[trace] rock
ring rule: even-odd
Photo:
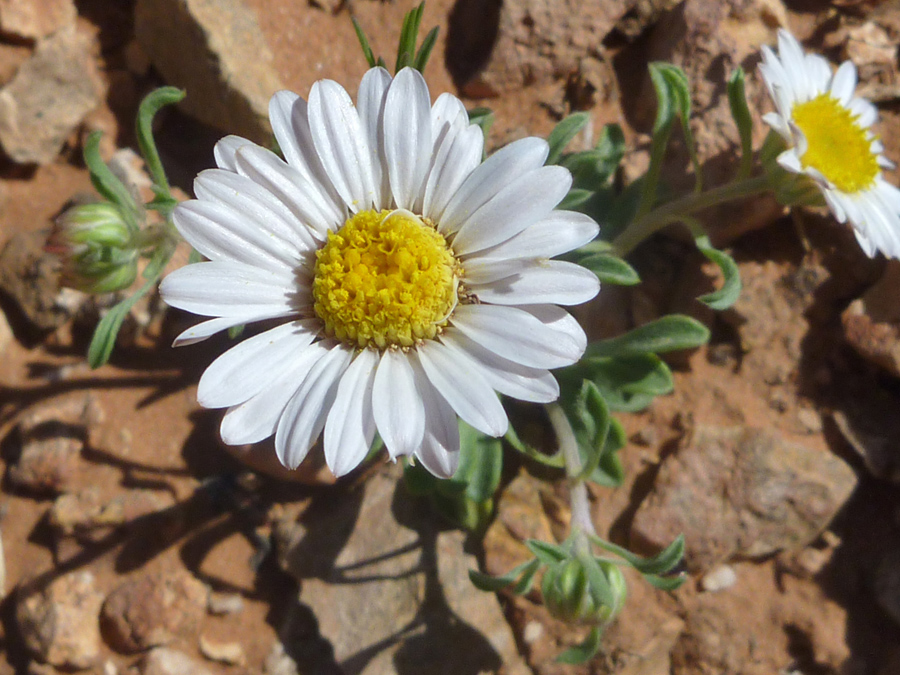
[[[59,287],[57,258],[43,251],[47,232],[18,232],[11,236],[0,253],[0,292],[9,298],[21,314],[32,333],[41,333],[54,330],[70,319],[73,313],[71,305]]]
[[[98,618],[103,595],[96,589],[94,575],[87,571],[78,571],[58,577],[41,590],[30,590],[27,585],[20,588],[16,610],[16,618],[24,644],[33,655],[44,663],[64,668],[82,670],[94,665],[100,653],[100,637]]]
[[[636,4],[638,0],[518,0],[494,3],[465,0],[455,4],[448,29],[447,66],[456,84],[469,96],[495,96],[502,92],[517,91],[527,85],[544,84],[577,73],[582,59],[602,57],[602,41],[626,12]]]
[[[651,493],[637,509],[631,531],[632,544],[636,547],[658,551],[682,532],[687,542],[685,561],[690,571],[704,571],[735,557],[759,557],[785,549],[802,548],[821,533],[853,491],[857,481],[855,474],[844,462],[829,453],[813,450],[785,439],[769,430],[744,427],[697,426],[676,452],[664,460]]]
[[[346,671],[372,675],[421,670],[424,663],[440,663],[442,672],[495,672],[503,665],[509,674],[528,672],[495,595],[478,592],[468,580],[467,570],[478,566],[475,557],[463,552],[463,533],[438,531],[432,514],[397,485],[402,469],[393,464],[369,477],[356,493],[336,499],[331,494],[305,511],[301,523],[280,523],[275,530],[280,562],[286,571],[300,581],[299,608],[309,608],[314,616],[306,624],[317,622],[319,635],[331,643],[333,658]],[[303,668],[314,670],[311,641],[300,642],[297,630],[282,636],[287,652],[302,662]]]
[[[270,97],[283,87],[273,65],[273,56],[261,32],[255,14],[240,0],[138,0],[135,9],[135,34],[148,57],[168,83],[186,89],[188,95],[182,104],[185,111],[205,123],[265,144],[272,135],[268,120],[268,105]]]
[[[848,395],[843,399],[843,409],[835,409],[831,415],[837,427],[851,448],[859,455],[870,474],[876,478],[900,484],[900,457],[897,452],[895,439],[900,437],[900,421],[894,415],[900,400],[895,394],[874,384],[864,394],[853,398]]]
[[[716,592],[730,588],[737,582],[737,576],[734,568],[728,565],[719,565],[711,570],[702,577],[700,581],[701,589],[707,592]]]
[[[142,660],[139,667],[139,675],[211,675],[210,671],[200,662],[184,653],[170,648],[158,647],[151,650]]]
[[[880,279],[868,289],[863,296],[850,304],[841,317],[845,338],[860,355],[895,377],[900,377],[900,297],[897,290],[900,283],[900,261],[888,260]]]
[[[11,326],[10,326],[5,314],[0,308],[0,355],[4,354],[7,348],[12,342],[14,338]]]
[[[26,164],[48,164],[54,161],[69,135],[102,100],[103,86],[92,57],[90,39],[76,30],[74,26],[67,26],[51,36],[38,42],[33,56],[21,66],[12,81],[0,90],[0,146],[14,162]]]
[[[49,513],[49,523],[61,536],[74,536],[81,539],[95,539],[105,536],[113,529],[134,522],[143,517],[171,508],[175,503],[174,497],[168,492],[152,490],[131,490],[115,497],[106,503],[101,503],[97,489],[90,488],[79,492],[61,495],[54,503]]]
[[[685,628],[672,653],[672,675],[756,675],[761,675],[758,669],[748,669],[753,659],[753,634],[740,628],[731,614],[714,605],[702,605],[688,615]]]
[[[6,576],[5,553],[3,545],[2,532],[0,530],[0,602],[6,595]]]
[[[900,549],[896,545],[886,550],[875,570],[873,585],[874,593],[877,604],[893,619],[896,624],[900,625]]]
[[[77,10],[72,0],[0,0],[0,32],[10,34],[29,39],[38,39],[43,38],[65,27],[74,25],[77,15]]]
[[[234,593],[224,593],[211,591],[209,594],[207,602],[207,609],[210,614],[220,616],[241,613],[244,608],[244,602],[241,595]]]
[[[264,675],[300,675],[296,661],[289,655],[285,651],[283,644],[280,642],[276,642],[271,649],[264,662],[263,671]]]
[[[231,665],[246,666],[246,656],[242,646],[236,642],[219,642],[209,639],[202,634],[199,639],[199,649],[202,655],[209,660]]]
[[[12,484],[39,493],[56,493],[71,487],[76,481],[81,469],[80,454],[88,434],[88,429],[95,421],[99,412],[91,397],[85,394],[73,394],[54,400],[37,404],[21,415],[13,433],[19,448],[18,457],[8,470],[8,478]]]
[[[110,593],[103,604],[101,617],[104,636],[112,648],[123,653],[132,653],[167,644],[177,637],[183,638],[197,631],[206,604],[207,592],[206,587],[186,571],[180,570],[174,573],[145,575],[126,581]]]

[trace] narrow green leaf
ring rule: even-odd
[[[600,462],[588,479],[599,485],[612,488],[619,487],[623,484],[625,476],[624,469],[618,453],[625,445],[627,439],[624,428],[618,420],[611,416],[609,430],[600,458]]]
[[[566,549],[559,545],[552,544],[538,540],[530,539],[525,542],[528,548],[543,565],[552,565],[565,560],[570,557],[570,553]]]
[[[591,630],[587,637],[580,644],[565,651],[556,658],[556,662],[572,665],[579,665],[587,662],[596,655],[601,646],[602,630],[599,626],[595,626]]]
[[[577,262],[584,267],[594,272],[602,283],[625,286],[631,286],[640,283],[640,278],[636,271],[624,260],[618,256],[607,254],[596,254],[581,259]]]
[[[170,192],[170,187],[157,150],[152,127],[155,116],[161,108],[180,102],[185,96],[185,91],[171,86],[158,88],[147,95],[140,104],[136,122],[136,130],[138,145],[153,183],[153,191],[163,203],[175,201]]]
[[[485,140],[487,140],[489,132],[493,124],[495,119],[493,111],[486,107],[477,107],[469,111],[468,110],[469,123],[478,125],[482,130]]]
[[[439,28],[434,26],[424,39],[414,60],[413,67],[423,73],[436,42],[439,32]]]
[[[550,455],[545,454],[521,440],[514,428],[513,424],[510,422],[507,433],[503,438],[509,443],[512,448],[543,465],[558,469],[564,468],[564,458],[560,452]]]
[[[91,181],[97,191],[107,200],[119,206],[128,226],[136,233],[140,211],[131,193],[118,177],[114,174],[100,157],[99,144],[103,132],[95,131],[90,134],[85,142],[84,149],[84,161],[90,173]]]
[[[740,295],[742,288],[742,284],[737,263],[726,253],[711,247],[703,247],[698,244],[698,248],[705,256],[719,267],[723,275],[723,286],[718,290],[701,296],[697,299],[713,309],[719,311],[727,309],[734,305]]]
[[[688,579],[687,575],[682,574],[671,576],[661,576],[649,574],[644,576],[645,580],[657,589],[665,591],[674,591],[683,585]]]
[[[709,330],[702,324],[693,318],[683,315],[673,314],[661,318],[637,328],[622,336],[589,344],[585,354],[585,358],[612,356],[627,356],[648,353],[656,353],[695,348],[707,342],[709,338]]]
[[[595,190],[608,183],[620,164],[625,152],[625,143],[624,134],[620,126],[616,124],[608,124],[603,127],[600,139],[594,149],[561,156],[558,163],[569,169],[573,176],[573,187],[582,189]]]
[[[505,575],[495,577],[476,570],[469,570],[469,577],[472,583],[479,589],[484,591],[493,592],[499,591],[515,582],[519,575],[528,570],[533,566],[534,561],[531,560],[519,565]]]
[[[572,478],[576,480],[583,480],[589,477],[599,465],[610,427],[610,417],[604,398],[594,383],[588,380],[583,380],[580,390],[573,402],[560,400],[560,404],[568,417],[577,441],[583,467],[580,473]]]
[[[395,69],[395,73],[414,62],[416,50],[415,45],[424,9],[424,1],[415,8],[411,10],[405,15],[401,31],[398,47],[398,55]]]
[[[453,480],[467,483],[466,494],[470,499],[479,502],[492,498],[499,485],[502,469],[502,445],[501,440],[487,436],[460,420],[459,424],[460,438],[460,463]]]
[[[661,575],[669,572],[677,566],[683,558],[685,546],[684,535],[679,535],[668,547],[655,556],[649,558],[645,558],[632,553],[626,549],[596,536],[591,536],[591,540],[600,548],[621,557],[642,574],[649,575]]]
[[[538,571],[541,565],[541,561],[535,557],[525,569],[521,577],[512,590],[516,595],[525,595],[529,593],[533,586],[537,571]]]
[[[355,17],[351,17],[351,21],[365,58],[370,68],[372,68],[378,65],[365,32]]]
[[[752,131],[753,121],[746,99],[743,68],[738,67],[727,82],[727,95],[732,116],[735,121],[739,134],[741,145],[741,158],[736,180],[742,180],[750,177],[753,166]]]
[[[235,340],[242,334],[246,327],[245,323],[230,327],[227,331],[228,336],[231,340]]]
[[[590,123],[590,115],[585,112],[578,112],[570,115],[558,123],[550,133],[548,137],[549,151],[548,157],[545,164],[558,164],[563,152],[567,146],[576,135]]]
[[[568,210],[572,211],[579,210],[593,197],[595,193],[589,189],[571,189],[563,199],[556,207],[561,210]]]

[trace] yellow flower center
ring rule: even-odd
[[[391,346],[410,347],[419,340],[433,338],[457,305],[459,265],[443,237],[428,223],[406,211],[369,210],[354,215],[336,232],[330,232],[326,243],[317,253],[313,285],[314,309],[325,325],[327,334],[360,347],[374,345],[381,349]]]
[[[791,113],[794,122],[803,133],[808,143],[808,149],[800,159],[803,166],[815,168],[843,193],[854,193],[871,187],[879,172],[876,155],[871,151],[871,141],[866,130],[858,122],[858,117],[845,107],[835,98],[826,93],[811,100],[794,106]]]

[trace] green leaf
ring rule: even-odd
[[[559,545],[551,544],[540,540],[528,539],[525,543],[528,548],[543,565],[552,565],[565,560],[570,557],[569,551]]]
[[[495,577],[476,570],[469,570],[469,577],[472,583],[480,590],[491,592],[495,592],[513,584],[522,572],[528,572],[534,565],[535,560],[530,560],[519,565],[505,575]]]
[[[413,496],[418,497],[424,497],[430,495],[435,491],[440,480],[419,464],[410,462],[406,462],[403,469],[404,484],[409,493]]]
[[[600,462],[610,427],[610,417],[604,398],[594,383],[588,380],[583,380],[577,395],[573,399],[568,396],[560,398],[560,404],[568,419],[577,442],[583,468],[577,476],[571,476],[576,480],[584,480],[594,472]]]
[[[595,254],[578,260],[579,264],[595,273],[601,282],[616,285],[630,286],[640,283],[640,278],[636,271],[623,259],[611,254]]]
[[[577,556],[584,569],[588,579],[588,587],[595,606],[612,608],[617,606],[618,602],[607,577],[597,560],[592,556],[588,554]]]
[[[460,461],[458,469],[453,478],[454,482],[461,481],[466,483],[466,497],[478,502],[492,498],[499,485],[502,469],[502,445],[501,440],[487,436],[460,420],[459,424],[460,436]]]
[[[685,546],[684,535],[679,535],[668,547],[652,558],[645,558],[632,553],[626,549],[596,536],[591,536],[591,540],[600,548],[621,557],[637,570],[645,575],[660,575],[669,572],[677,566],[683,558]]]
[[[367,37],[361,26],[355,17],[351,17],[351,21],[365,58],[370,68],[376,67],[377,62]]]
[[[537,573],[542,563],[535,557],[525,569],[521,577],[512,590],[516,595],[525,595],[531,591]]]
[[[734,305],[740,295],[742,288],[742,284],[737,264],[728,254],[712,247],[708,240],[705,236],[695,241],[700,252],[719,267],[723,275],[723,286],[718,290],[701,296],[697,299],[713,309],[719,311],[727,309]]]
[[[580,644],[565,651],[556,658],[556,662],[572,665],[579,665],[587,662],[596,655],[600,648],[602,636],[602,630],[599,626],[595,626],[591,630],[587,637]]]
[[[612,356],[630,356],[648,353],[658,353],[695,348],[707,342],[710,336],[709,331],[703,324],[688,316],[673,314],[661,318],[637,328],[622,336],[589,344],[585,354],[585,358]]]
[[[477,107],[469,111],[468,110],[469,123],[478,125],[482,130],[486,142],[490,130],[494,122],[495,117],[493,111],[486,107]]]
[[[139,107],[136,124],[136,129],[138,145],[153,183],[152,189],[160,201],[160,211],[164,212],[167,207],[169,213],[174,206],[171,202],[178,203],[171,195],[169,183],[162,165],[153,135],[152,125],[155,116],[161,108],[180,102],[185,96],[185,91],[170,86],[155,89],[144,98]]]
[[[227,334],[231,340],[235,340],[242,334],[246,327],[246,324],[241,324],[230,327],[227,331]]]
[[[578,210],[588,202],[595,193],[590,190],[584,189],[571,189],[556,208],[563,210]]]
[[[657,589],[665,591],[674,591],[683,585],[688,578],[686,574],[682,574],[671,576],[661,576],[649,574],[644,576],[645,580]]]
[[[626,412],[635,412],[644,408],[657,396],[670,393],[674,386],[670,369],[657,355],[650,353],[612,357],[595,357],[584,359],[574,366],[557,373],[560,379],[579,377],[591,380],[599,389],[611,410]]]
[[[590,123],[590,115],[585,112],[578,112],[570,115],[557,124],[548,136],[549,152],[545,165],[558,164],[566,147],[576,135]]]
[[[624,429],[619,421],[614,418],[610,418],[610,427],[600,457],[600,462],[588,479],[599,485],[612,488],[619,487],[623,484],[625,476],[624,468],[618,455],[618,451],[625,446],[627,438]]]
[[[437,40],[439,28],[435,26],[426,36],[423,41],[413,63],[414,68],[423,73]]]
[[[133,232],[137,232],[140,210],[131,193],[118,177],[113,173],[100,156],[99,147],[102,132],[96,131],[90,134],[85,142],[84,149],[84,160],[90,174],[91,181],[97,191],[107,200],[119,206],[127,225]]]
[[[558,451],[552,455],[547,455],[521,440],[516,432],[512,423],[510,423],[507,433],[503,438],[509,443],[512,448],[543,465],[553,468],[560,469],[564,468],[564,459],[561,453]]]
[[[746,98],[744,80],[744,71],[739,67],[734,72],[727,82],[727,95],[732,116],[735,121],[739,134],[741,145],[741,158],[736,180],[742,180],[750,177],[753,166],[752,131],[753,122]]]
[[[424,1],[416,7],[409,11],[404,18],[399,39],[397,59],[395,69],[395,73],[400,71],[404,67],[411,65],[415,61],[416,50],[415,46],[424,8]]]

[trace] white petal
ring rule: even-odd
[[[303,460],[323,429],[328,413],[335,398],[339,382],[352,357],[352,351],[329,341],[333,347],[313,365],[296,394],[289,401],[278,424],[275,439],[276,452],[283,465],[291,469],[296,468]]]
[[[571,173],[562,166],[546,166],[525,174],[504,188],[462,222],[451,243],[457,254],[464,255],[502,243],[548,215],[567,194],[572,183]]]
[[[221,224],[233,232],[242,235],[244,239],[254,242],[258,248],[269,251],[273,257],[282,250],[280,257],[291,266],[296,265],[299,258],[298,253],[315,249],[317,244],[310,231],[300,223],[286,206],[273,194],[246,176],[217,169],[202,171],[194,181],[194,189],[198,199],[221,205],[230,211],[233,216],[231,220]],[[239,151],[238,158],[244,152]]]
[[[417,385],[420,392],[425,410],[426,428],[421,446],[415,454],[416,459],[429,471],[434,475],[443,478],[452,477],[458,467],[460,450],[459,426],[457,417],[453,409],[435,389],[428,379],[417,357],[413,361]]]
[[[215,359],[201,376],[197,393],[198,403],[207,408],[230,407],[244,402],[256,395],[283,371],[285,363],[293,356],[299,355],[312,342],[319,328],[318,321],[308,320],[287,323],[244,340]]]
[[[840,102],[842,106],[847,107],[850,102],[857,84],[857,72],[854,64],[850,61],[845,61],[838,69],[834,75],[831,84],[830,94]]]
[[[383,354],[375,377],[373,395],[373,410],[376,426],[392,458],[402,455],[411,455],[419,448],[424,434],[425,424],[425,413],[421,397],[417,390],[412,366],[408,355],[397,349],[388,349]]]
[[[514,142],[497,151],[470,173],[466,179],[452,197],[440,218],[438,229],[445,234],[454,233],[478,209],[507,186],[515,181],[524,174],[540,167],[547,158],[549,147],[545,140],[534,137],[528,137]]]
[[[468,117],[464,105],[457,97],[445,92],[438,97],[431,109],[432,137],[435,141],[434,150],[438,149],[438,142],[447,131],[449,126],[458,126],[460,130],[468,125]]]
[[[376,175],[373,166],[376,149],[370,147],[358,114],[347,92],[336,82],[329,80],[321,80],[312,85],[308,108],[310,130],[316,151],[328,176],[337,192],[351,211],[355,213],[371,208],[379,194],[380,176]]]
[[[368,70],[362,79],[357,98],[357,107],[362,127],[366,134],[369,147],[380,158],[384,158],[384,142],[383,125],[386,95],[392,79],[388,71],[380,67],[376,67]],[[391,208],[390,189],[387,172],[383,170],[382,161],[375,161],[373,165],[373,170],[379,190],[376,200],[376,208]]]
[[[481,366],[481,371],[492,388],[505,395],[521,400],[539,403],[548,403],[556,400],[559,395],[559,386],[557,381],[548,370],[531,368],[513,362],[496,355],[451,327],[446,330],[440,339],[450,350],[463,351]]]
[[[338,386],[335,400],[328,415],[324,430],[324,447],[326,462],[336,476],[342,476],[356,468],[368,453],[376,430],[372,407],[372,394],[376,368],[378,364],[378,353],[367,349],[359,352],[344,373]]]
[[[460,331],[479,344],[502,357],[532,368],[556,368],[571,365],[580,358],[584,350],[577,337],[547,325],[522,308],[490,305],[460,305],[454,312],[452,322]]]
[[[386,97],[384,120],[384,146],[385,158],[392,194],[398,208],[414,209],[423,184],[433,147],[431,131],[431,104],[427,84],[419,71],[408,67],[398,73],[391,84]]]
[[[234,172],[236,170],[234,158],[237,150],[244,145],[256,145],[244,138],[234,135],[229,135],[219,140],[214,147],[214,158],[216,163],[219,168]]]
[[[427,178],[423,192],[422,213],[439,224],[439,230],[444,231],[440,226],[441,219],[448,204],[468,177],[481,163],[483,154],[484,134],[476,124],[458,129],[452,127],[448,129],[435,154],[432,167]]]
[[[217,318],[205,321],[195,325],[179,334],[174,340],[172,346],[176,347],[187,346],[204,341],[216,333],[236,326],[243,325],[270,318],[268,312],[261,315],[255,314]]]
[[[286,207],[296,221],[293,227],[307,237],[311,233],[320,240],[324,240],[328,231],[335,229],[346,220],[346,211],[342,202],[338,203],[332,199],[315,184],[311,182],[301,173],[264,148],[257,146],[245,146],[239,150],[236,156],[236,167],[240,173],[266,189]]]
[[[535,260],[519,263],[520,269],[509,276],[485,283],[473,282],[467,287],[482,302],[509,305],[522,305],[550,303],[567,306],[576,305],[586,302],[596,296],[600,288],[600,284],[596,274],[578,264],[562,261]],[[499,260],[496,268],[500,269],[504,262]],[[469,266],[465,277],[469,278]]]
[[[280,270],[267,270],[230,262],[200,262],[176,270],[165,277],[160,285],[160,292],[165,302],[171,306],[205,316],[229,316],[264,315],[273,318],[294,314],[298,292],[290,274]]]
[[[494,437],[502,436],[508,430],[508,420],[502,405],[490,385],[477,368],[472,367],[472,361],[461,358],[437,341],[429,341],[416,349],[416,355],[430,382],[460,417],[476,429]]]
[[[592,218],[580,212],[554,211],[522,232],[496,246],[463,257],[467,273],[470,262],[484,258],[499,259],[512,259],[534,257],[550,258],[575,249],[593,240],[599,233],[599,226]]]
[[[794,149],[788,149],[783,152],[777,157],[777,161],[781,167],[794,173],[804,173],[804,168],[798,156],[798,152]]]
[[[220,434],[225,444],[236,445],[259,442],[273,435],[288,403],[294,396],[302,385],[316,363],[329,353],[329,343],[318,342],[311,345],[300,354],[291,359],[286,360],[280,373],[276,375],[266,388],[242,404],[229,408],[221,422]]]
[[[866,128],[870,127],[878,120],[878,110],[874,105],[865,99],[855,98],[849,103],[849,109],[853,114],[858,116],[856,121],[861,127]]]

